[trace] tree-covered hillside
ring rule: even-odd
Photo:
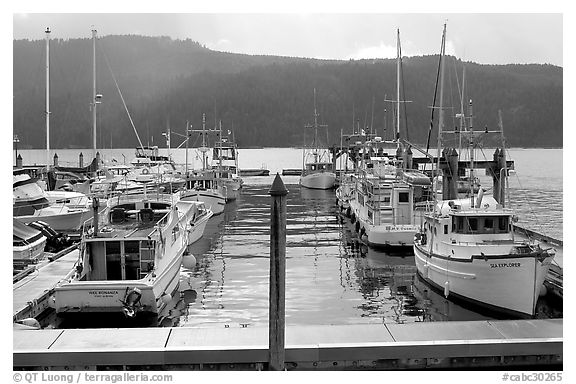
[[[213,127],[216,120],[222,120],[223,128],[233,130],[240,146],[300,146],[303,139],[303,126],[313,120],[313,89],[317,91],[317,107],[322,123],[328,124],[331,143],[339,143],[341,130],[350,133],[354,118],[362,127],[372,127],[381,136],[391,138],[394,105],[384,100],[396,98],[396,60],[333,61],[269,56],[253,56],[212,51],[193,41],[139,36],[108,36],[97,41],[97,92],[104,96],[98,108],[98,147],[135,147],[137,140],[115,84],[116,80],[143,143],[165,144],[161,135],[169,125],[173,131],[183,133],[187,119],[198,129],[201,125],[202,112],[206,114],[208,127]],[[498,110],[502,110],[505,135],[510,146],[541,147],[562,147],[562,68],[548,65],[484,65],[466,63],[466,100],[473,99],[474,126],[480,129],[497,126]],[[91,147],[92,42],[89,38],[50,41],[50,114],[51,148]],[[39,148],[45,147],[45,41],[16,40],[13,45],[14,75],[14,132],[20,136],[20,146]],[[424,143],[427,137],[438,67],[438,56],[403,58],[403,98],[412,102],[406,104],[406,118],[402,118],[401,135],[416,143]],[[444,104],[453,108],[447,110],[446,126],[456,125],[455,114],[459,112],[463,62],[449,57],[446,67],[445,96]],[[176,145],[182,140],[174,138],[172,146]]]

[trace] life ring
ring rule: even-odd
[[[145,175],[149,174],[149,170],[146,168],[144,168],[141,173],[144,175]]]

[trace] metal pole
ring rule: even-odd
[[[50,28],[47,28],[45,32],[46,34],[46,101],[46,137],[46,166],[48,171],[50,163],[49,153],[50,151],[50,103],[49,99],[50,93],[50,83],[49,76],[50,72],[49,65],[49,50],[50,32]]]
[[[284,371],[285,353],[285,269],[286,263],[285,259],[286,247],[286,196],[288,192],[278,172],[268,193],[272,196],[271,214],[270,243],[270,271],[269,294],[269,370],[276,371]]]
[[[97,106],[96,91],[96,37],[97,32],[94,28],[92,31],[93,47],[93,96],[92,100],[93,126],[93,158],[97,157],[96,156],[97,146],[96,138],[97,140],[96,131],[97,130],[96,123],[97,114],[96,110]]]

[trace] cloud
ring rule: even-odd
[[[206,44],[207,47],[213,50],[221,51],[230,50],[230,49],[233,45],[231,41],[230,40],[225,38],[222,38],[215,42],[210,42]]]
[[[345,59],[353,59],[357,60],[362,59],[375,59],[379,58],[390,59],[396,58],[397,55],[396,50],[397,50],[396,45],[390,45],[380,41],[379,45],[362,47],[352,54],[348,55]],[[406,43],[402,43],[402,56],[407,57],[427,55],[434,55],[440,53],[431,51],[425,52],[419,49],[414,43],[407,41]],[[454,42],[447,40],[446,43],[446,55],[456,55],[456,48]]]
[[[352,54],[346,57],[346,59],[361,59],[384,58],[396,58],[396,46],[388,45],[380,41],[379,45],[375,46],[362,47]]]

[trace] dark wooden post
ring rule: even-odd
[[[58,167],[58,156],[55,152],[55,154],[53,159],[54,167]]]
[[[82,151],[79,155],[79,168],[82,168],[83,166],[83,155]]]
[[[23,167],[23,160],[21,155],[20,153],[17,157],[16,162],[16,167],[19,169]]]
[[[280,371],[284,370],[285,352],[285,265],[286,247],[286,196],[288,192],[278,172],[268,193],[272,196],[271,215],[270,242],[270,268],[269,291],[269,370]]]
[[[96,152],[96,169],[94,171],[98,170],[100,165],[100,153],[98,152]]]
[[[452,199],[456,199],[458,195],[457,193],[458,169],[458,154],[455,148],[445,148],[443,151],[443,157],[445,162],[441,164],[443,172],[443,199],[448,200]]]

